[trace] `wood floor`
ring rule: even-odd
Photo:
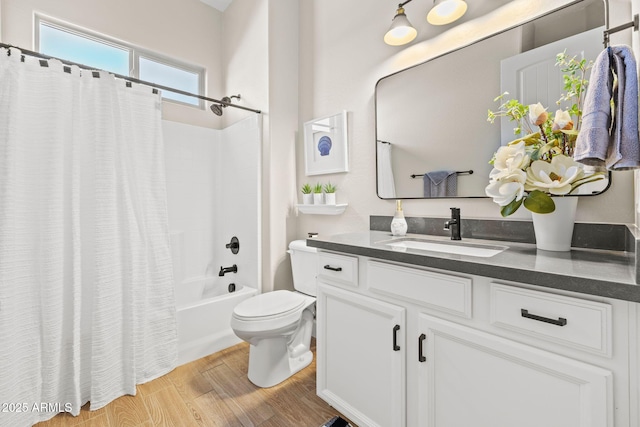
[[[137,396],[123,396],[98,411],[90,411],[85,406],[77,418],[65,413],[35,426],[40,427],[76,426],[81,427],[152,427],[159,426],[176,427],[180,426],[263,427],[318,427],[338,413],[315,394],[315,376],[316,372],[315,357],[311,365],[279,385],[266,389],[257,388],[247,378],[248,344],[243,343],[179,367],[170,373],[149,383],[137,386]]]

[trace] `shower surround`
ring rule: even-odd
[[[178,363],[183,364],[239,342],[229,327],[230,313],[236,304],[259,291],[260,283],[260,164],[262,122],[260,115],[253,115],[222,130],[204,128],[167,121],[163,121],[169,221],[174,272],[175,295],[178,307]],[[224,246],[236,235],[240,243],[240,251],[236,255]],[[238,272],[219,277],[220,266],[238,265]],[[221,295],[232,282],[236,285],[236,295]]]

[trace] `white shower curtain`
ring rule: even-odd
[[[392,162],[391,153],[392,147],[390,143],[384,143],[378,140],[377,145],[377,159],[378,193],[379,197],[386,198],[396,198],[395,184],[392,166]]]
[[[102,72],[98,78],[73,66],[68,74],[60,62],[52,60],[43,68],[37,59],[27,56],[20,62],[20,51],[0,49],[0,402],[14,404],[9,412],[0,411],[0,426],[28,426],[66,410],[77,416],[82,404],[90,400],[92,409],[100,408],[121,395],[136,393],[136,385],[163,375],[175,367],[177,339],[168,228],[159,96],[144,86],[126,87],[124,82]]]

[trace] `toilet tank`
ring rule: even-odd
[[[290,243],[289,248],[293,277],[294,288],[298,291],[311,296],[316,296],[317,256],[317,248],[307,246],[305,240],[295,240]]]

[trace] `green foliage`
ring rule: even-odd
[[[524,206],[529,210],[534,213],[543,214],[550,213],[555,211],[555,204],[552,199],[548,194],[538,190],[532,190],[526,197],[524,201]]]
[[[324,185],[324,192],[327,193],[335,193],[337,188],[334,184],[333,186],[330,182]]]
[[[301,191],[304,194],[311,194],[312,190],[312,187],[307,183],[306,183],[302,186]]]
[[[564,73],[563,78],[565,92],[561,94],[561,98],[556,103],[567,102],[571,103],[567,110],[571,116],[577,118],[577,121],[575,129],[580,130],[582,112],[581,108],[589,81],[585,77],[586,72],[592,67],[593,63],[592,61],[587,62],[585,58],[578,60],[576,56],[568,57],[565,51],[556,55],[556,66],[560,67],[561,71]]]
[[[586,73],[593,65],[592,61],[588,62],[584,59],[579,60],[576,56],[570,57],[565,52],[556,55],[556,64],[563,73],[564,91],[556,103],[559,105],[564,102],[570,103],[565,110],[572,116],[574,123],[573,135],[563,131],[566,136],[562,136],[557,132],[552,131],[554,115],[550,110],[548,120],[540,126],[541,134],[538,134],[538,141],[546,145],[554,138],[558,138],[555,153],[571,154],[571,147],[566,144],[573,142],[580,128],[582,115],[582,106],[588,83],[585,77]],[[511,121],[517,122],[513,134],[518,135],[525,131],[532,135],[533,131],[528,117],[529,105],[524,105],[517,99],[506,99],[509,92],[505,92],[495,98],[493,102],[502,102],[496,111],[488,110],[487,122],[493,123],[497,117],[506,117]],[[550,157],[540,157],[541,159],[550,160]]]
[[[501,208],[501,214],[504,218],[516,212],[523,203],[525,207],[532,212],[542,214],[550,213],[555,211],[555,204],[551,196],[544,192],[538,190],[534,190],[518,201],[515,199],[507,205]]]
[[[523,202],[523,199],[520,199],[518,202],[515,198],[512,202],[507,205],[502,207],[501,210],[501,216],[506,217],[516,212]]]
[[[497,111],[488,110],[488,116],[487,121],[493,124],[497,117],[508,117],[510,121],[513,121],[517,122],[517,126],[514,130],[514,134],[520,134],[524,125],[528,133],[532,133],[532,130],[529,124],[528,120],[523,120],[528,117],[529,107],[523,104],[519,101],[515,99],[510,99],[501,103]],[[504,93],[495,98],[494,102],[502,101],[509,93],[505,91]]]
[[[320,193],[322,193],[323,189],[323,187],[321,183],[316,183],[316,184],[313,188],[313,192],[317,194]]]

